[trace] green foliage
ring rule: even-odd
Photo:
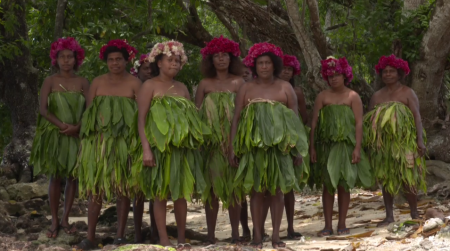
[[[408,12],[403,10],[403,1],[397,0],[379,0],[375,1],[359,0],[355,0],[352,9],[349,10],[347,7],[334,3],[330,5],[325,3],[326,1],[320,1],[320,8],[322,21],[323,23],[327,12],[329,8],[332,13],[332,25],[347,23],[347,25],[338,29],[332,31],[326,32],[327,36],[331,39],[331,43],[336,50],[336,57],[346,56],[353,67],[354,72],[362,76],[369,82],[373,81],[375,76],[374,67],[378,62],[380,56],[391,54],[394,41],[401,43],[402,53],[402,57],[410,62],[417,60],[419,56],[419,50],[423,36],[428,27],[435,0],[430,0],[425,4],[413,11]]]
[[[111,39],[127,39],[131,45],[137,48],[140,54],[150,52],[152,46],[157,42],[167,41],[168,39],[160,35],[162,32],[176,36],[181,33],[187,17],[187,12],[182,9],[175,0],[154,0],[152,6],[152,25],[148,21],[148,10],[147,1],[128,1],[124,0],[108,1],[89,1],[75,0],[69,2],[65,14],[64,29],[63,36],[71,36],[76,38],[85,50],[86,58],[78,73],[80,75],[90,80],[108,71],[105,63],[100,60],[99,55],[100,48]],[[39,85],[51,72],[49,53],[49,49],[53,39],[55,16],[55,7],[58,0],[37,0],[29,9],[27,19],[30,31],[32,53],[35,65],[39,70],[40,74]],[[189,89],[200,81],[201,77],[199,70],[199,65],[201,58],[198,47],[185,44],[186,50],[189,58],[189,62],[176,78],[187,85]],[[203,9],[199,6],[199,16],[204,20],[212,20],[216,17],[209,11]],[[219,24],[215,21],[214,25],[206,26],[217,32],[225,29],[218,28]],[[131,62],[128,67],[131,68]]]

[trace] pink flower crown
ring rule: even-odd
[[[101,50],[99,55],[100,59],[105,60],[104,57],[104,53],[107,48],[113,46],[117,47],[119,49],[125,48],[129,55],[129,57],[128,61],[130,61],[135,58],[135,57],[138,52],[135,48],[128,44],[126,40],[116,39],[112,40],[110,40],[106,45],[102,46]]]
[[[410,72],[410,69],[408,65],[408,62],[400,58],[398,58],[393,54],[389,55],[391,56],[385,57],[387,56],[382,56],[379,61],[375,68],[378,75],[384,69],[388,66],[389,66],[393,67],[397,69],[402,69],[407,76]]]
[[[301,72],[301,67],[300,63],[295,56],[285,54],[284,56],[283,54],[283,65],[286,66],[292,67],[294,70],[293,76],[294,75],[299,75]]]
[[[148,54],[141,54],[140,58],[134,62],[133,66],[130,70],[130,72],[133,76],[137,77],[138,75],[139,69],[144,62],[148,62]]]
[[[52,65],[56,65],[57,63],[57,58],[58,52],[66,49],[71,51],[76,52],[77,62],[77,66],[79,66],[82,64],[85,57],[85,53],[84,51],[76,40],[72,37],[69,37],[65,38],[60,38],[56,41],[51,44],[50,56]]]
[[[353,78],[352,69],[345,57],[337,59],[333,57],[329,57],[325,60],[322,60],[321,63],[322,64],[321,73],[324,80],[328,82],[328,76],[333,75],[336,73],[343,74],[347,80],[347,83],[350,83]]]
[[[155,62],[155,59],[158,55],[163,54],[169,57],[173,55],[180,56],[181,64],[181,69],[187,62],[187,57],[185,53],[183,44],[177,41],[172,40],[172,41],[165,42],[161,43],[157,43],[152,49],[149,55],[148,56],[148,61],[151,63]]]
[[[282,49],[270,43],[264,42],[262,43],[257,43],[252,46],[249,50],[248,55],[244,58],[243,62],[248,68],[254,67],[256,58],[265,53],[270,52],[277,56],[281,58],[283,57],[283,54]]]
[[[201,53],[203,58],[205,58],[209,55],[211,55],[222,52],[226,53],[230,53],[235,56],[238,57],[240,54],[239,44],[229,39],[225,38],[224,38],[222,34],[219,38],[214,38],[208,43],[207,43],[205,47],[201,49],[200,53]]]

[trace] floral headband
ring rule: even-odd
[[[214,38],[208,43],[206,45],[200,52],[201,53],[203,58],[206,58],[206,56],[211,55],[222,52],[229,53],[237,57],[241,54],[240,53],[239,44],[229,39],[225,38],[224,38],[222,34],[219,38]]]
[[[270,52],[277,56],[281,58],[283,57],[283,53],[281,49],[278,47],[272,44],[265,42],[263,43],[257,43],[252,46],[249,50],[248,55],[244,58],[243,62],[248,68],[254,67],[255,61],[256,58],[265,53]]]
[[[379,61],[375,68],[378,75],[384,69],[388,66],[389,66],[393,67],[397,69],[402,69],[407,76],[410,72],[410,69],[408,65],[408,62],[400,58],[398,58],[393,54],[389,55],[391,56],[385,57],[387,56],[382,56]]]
[[[321,73],[324,80],[328,82],[328,78],[330,75],[334,75],[336,73],[343,74],[349,83],[350,83],[353,78],[352,69],[345,57],[337,59],[333,57],[329,56],[326,60],[322,60],[321,63],[322,64]]]
[[[85,53],[84,51],[76,40],[72,37],[68,37],[66,38],[60,38],[56,41],[51,44],[50,57],[52,60],[52,65],[56,65],[57,63],[57,58],[58,52],[66,49],[71,51],[76,52],[77,62],[78,67],[82,64],[85,57]]]
[[[133,76],[137,77],[138,75],[139,69],[143,63],[148,62],[147,57],[148,59],[148,54],[142,54],[139,59],[134,62],[133,66],[130,70],[130,72]]]
[[[285,54],[283,57],[283,65],[286,66],[292,67],[294,70],[293,76],[294,75],[299,75],[301,71],[301,68],[300,63],[295,56]]]
[[[148,56],[148,61],[151,63],[155,62],[155,59],[158,55],[163,54],[168,56],[169,57],[173,55],[181,56],[180,57],[181,61],[181,67],[187,63],[187,57],[185,53],[183,44],[177,41],[170,41],[161,43],[157,43],[152,49],[149,55]]]
[[[104,53],[107,48],[113,46],[119,48],[117,49],[121,49],[123,48],[128,52],[129,56],[129,61],[134,59],[138,51],[135,48],[128,44],[126,40],[116,39],[114,40],[110,40],[106,45],[102,46],[101,50],[99,55],[100,59],[105,60],[104,57]]]

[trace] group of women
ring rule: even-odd
[[[359,94],[347,87],[353,77],[351,67],[345,58],[328,58],[322,61],[322,76],[330,88],[321,92],[316,99],[310,121],[302,89],[294,85],[294,76],[300,74],[300,64],[295,56],[285,55],[279,47],[269,43],[257,43],[250,48],[246,57],[241,62],[239,44],[222,36],[212,40],[201,50],[203,79],[197,86],[194,103],[186,86],[174,79],[188,60],[182,44],[176,41],[157,43],[152,50],[135,61],[129,75],[125,67],[137,54],[137,50],[124,40],[112,40],[101,48],[99,58],[106,62],[109,71],[90,82],[74,73],[84,60],[84,51],[74,38],[61,38],[52,44],[50,58],[59,72],[45,79],[40,94],[40,112],[30,161],[36,172],[51,176],[49,191],[52,224],[47,234],[49,238],[56,238],[61,227],[68,235],[77,231],[67,220],[78,187],[80,196],[88,198],[88,227],[87,238],[74,247],[84,250],[95,249],[95,230],[103,200],[116,198],[118,226],[114,244],[125,244],[124,234],[132,198],[135,226],[135,242],[143,242],[141,229],[145,198],[150,199],[151,242],[171,247],[166,228],[166,205],[169,198],[173,200],[178,234],[177,250],[188,250],[192,247],[185,241],[187,202],[196,199],[204,202],[209,244],[216,243],[215,230],[220,201],[228,211],[232,230],[232,244],[243,244],[251,241],[250,245],[261,249],[266,237],[264,223],[270,208],[272,223],[272,244],[274,248],[287,246],[280,238],[279,231],[284,209],[287,216],[289,239],[299,239],[301,234],[294,231],[293,222],[295,198],[294,191],[300,191],[307,185],[323,188],[323,204],[325,227],[317,235],[324,236],[333,235],[332,218],[335,191],[338,195],[339,220],[337,227],[337,235],[350,234],[345,222],[350,200],[350,189],[357,187],[369,188],[378,180],[382,185],[387,218],[379,225],[393,223],[393,197],[402,188],[410,204],[412,218],[418,218],[416,189],[427,189],[423,179],[426,171],[424,159],[425,149],[418,100],[413,91],[400,83],[409,70],[407,62],[394,56],[382,57],[375,69],[386,86],[373,95],[367,114],[363,116],[363,107]],[[67,177],[63,217],[57,220],[62,177]],[[248,225],[246,195],[249,195],[253,230]],[[239,221],[244,234],[239,236]]]

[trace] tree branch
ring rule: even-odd
[[[67,6],[68,0],[58,0],[57,5],[55,21],[54,40],[56,40],[61,37],[62,37],[63,33],[64,17],[65,10]]]
[[[339,28],[347,26],[347,25],[346,21],[345,23],[338,24],[333,26],[331,26],[325,29],[327,31],[336,30],[334,29],[339,29]]]
[[[331,0],[331,1],[346,7],[348,8],[352,8],[354,3],[353,4],[353,0]]]
[[[301,50],[308,68],[307,76],[309,84],[317,91],[323,90],[327,88],[325,82],[322,80],[320,72],[321,66],[321,58],[319,52],[317,48],[308,34],[304,26],[300,21],[300,18],[298,10],[298,5],[296,0],[286,0],[286,6],[289,17],[295,34],[300,45]]]
[[[161,28],[159,34],[168,38],[177,40],[197,46],[204,48],[205,42],[209,41],[213,38],[209,33],[203,26],[196,9],[194,0],[191,0],[188,8],[182,0],[177,0],[177,4],[181,7],[183,11],[189,13],[186,24],[178,32],[170,33]],[[150,30],[145,30],[137,34],[131,38],[131,41],[138,39],[138,38],[152,33],[154,31]],[[152,11],[150,2],[153,0],[148,0],[149,4],[148,17],[150,20],[151,18]]]
[[[304,20],[306,7],[305,2],[307,0],[303,0],[302,3],[302,7],[301,20],[302,24],[304,24]]]
[[[152,27],[152,4],[153,0],[149,0],[147,1],[148,7],[148,11],[147,9],[148,14],[148,18],[147,16],[149,26]]]
[[[310,25],[314,40],[318,50],[322,59],[324,59],[330,54],[328,50],[327,45],[326,38],[322,30],[320,22],[318,6],[317,0],[305,0],[308,6],[308,7],[310,14]]]
[[[230,21],[228,21],[224,14],[218,9],[215,13],[219,20],[220,20],[230,33],[231,36],[234,41],[239,42],[241,53],[241,55],[246,55],[247,53],[245,46],[245,43],[243,43],[239,36],[239,35],[234,27],[232,26]],[[213,4],[210,4],[210,6],[213,6]]]

